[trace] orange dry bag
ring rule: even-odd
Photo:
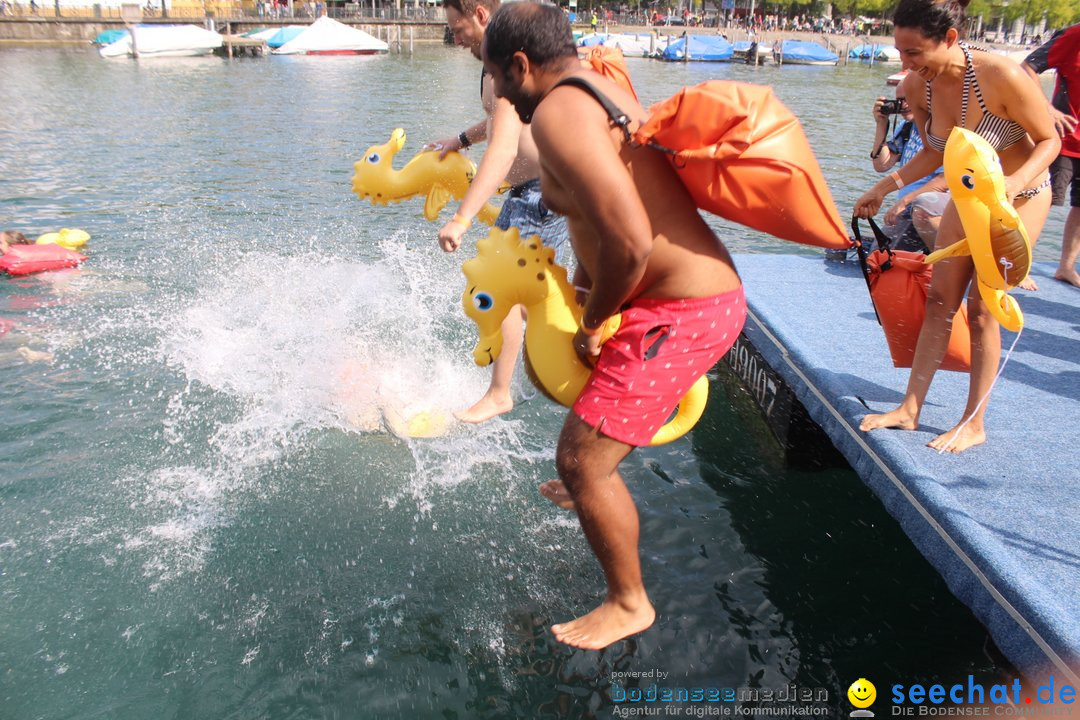
[[[871,252],[864,245],[859,231],[858,218],[853,218],[852,224],[861,266],[868,285],[871,301],[886,337],[894,367],[901,368],[912,368],[917,342],[924,320],[926,302],[933,266],[924,264],[924,253],[891,249],[889,240],[871,218],[869,222],[877,240],[878,249]],[[966,304],[962,304],[953,319],[951,337],[940,369],[967,372],[971,366],[971,339]]]
[[[557,83],[578,86],[595,97],[615,124],[620,126],[629,141],[665,152],[699,208],[785,240],[828,248],[847,249],[851,244],[818,164],[797,118],[764,86],[716,80],[683,89],[674,96],[651,107],[649,117],[631,134],[629,117],[583,77],[570,76]]]
[[[593,71],[607,78],[623,89],[627,91],[637,100],[638,98],[630,80],[628,68],[623,54],[619,48],[600,45],[589,47],[582,58],[582,64],[585,68]]]

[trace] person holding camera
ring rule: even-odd
[[[939,167],[934,173],[909,183],[901,189],[898,202],[885,214],[883,231],[892,239],[897,249],[918,250],[933,249],[941,216],[949,200],[943,168]],[[878,96],[872,108],[876,125],[874,144],[870,156],[875,170],[880,173],[905,164],[923,148],[921,135],[913,122],[914,118],[901,86],[897,87],[895,101]],[[889,140],[890,119],[901,119]]]

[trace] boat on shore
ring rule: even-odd
[[[169,26],[165,25],[139,25],[132,27],[130,32],[111,43],[100,48],[98,53],[104,58],[133,57],[146,58],[157,57],[184,57],[208,55],[223,45],[223,37],[219,34],[194,25]]]

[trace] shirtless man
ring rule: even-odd
[[[443,158],[449,152],[486,140],[488,144],[475,177],[453,218],[440,229],[438,239],[443,251],[454,252],[460,245],[462,237],[479,211],[505,180],[512,185],[495,225],[501,229],[518,228],[523,238],[536,233],[544,243],[556,250],[557,257],[568,236],[564,219],[550,211],[541,201],[537,152],[529,127],[520,120],[508,101],[495,98],[490,75],[483,73],[481,80],[481,99],[487,118],[454,137],[432,143],[429,147],[441,147]],[[508,314],[501,328],[504,343],[502,352],[494,364],[491,384],[483,397],[472,406],[456,415],[463,422],[479,423],[512,410],[511,383],[514,369],[522,344],[523,310]],[[443,0],[445,14],[456,43],[467,48],[479,59],[481,44],[486,28],[501,0]]]
[[[497,96],[510,100],[522,121],[530,122],[539,153],[544,202],[567,218],[572,244],[579,262],[575,285],[592,285],[584,306],[583,322],[573,341],[578,354],[595,367],[590,379],[566,419],[559,438],[556,461],[559,475],[608,583],[603,604],[583,617],[551,627],[556,640],[581,648],[598,649],[650,627],[656,616],[643,585],[638,550],[639,523],[634,502],[616,467],[637,446],[646,445],[691,384],[714,365],[733,344],[746,318],[742,286],[727,250],[701,218],[691,198],[663,154],[648,148],[632,147],[592,94],[576,86],[559,84],[568,77],[585,79],[634,119],[647,114],[629,93],[578,63],[568,19],[557,6],[518,2],[502,6],[490,21],[483,45],[483,60]],[[609,316],[622,312],[622,324],[617,334],[600,348],[599,329]]]

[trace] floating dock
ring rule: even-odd
[[[749,316],[741,341],[725,359],[751,392],[773,430],[780,435],[792,413],[790,395],[819,426],[896,519],[919,550],[943,576],[952,592],[976,614],[1007,658],[1029,678],[1052,675],[1077,687],[1080,677],[1080,290],[1052,279],[1053,265],[1039,264],[1032,270],[1039,292],[1014,291],[1027,323],[992,395],[987,416],[987,443],[959,455],[937,453],[925,444],[958,423],[967,398],[968,375],[942,371],[935,376],[917,431],[882,430],[859,432],[859,422],[866,414],[891,409],[901,401],[909,370],[893,368],[884,335],[877,321],[857,262],[827,262],[821,257],[755,254],[734,258],[747,291]],[[1016,335],[1004,332],[1003,355]],[[797,438],[780,438],[790,446]]]

